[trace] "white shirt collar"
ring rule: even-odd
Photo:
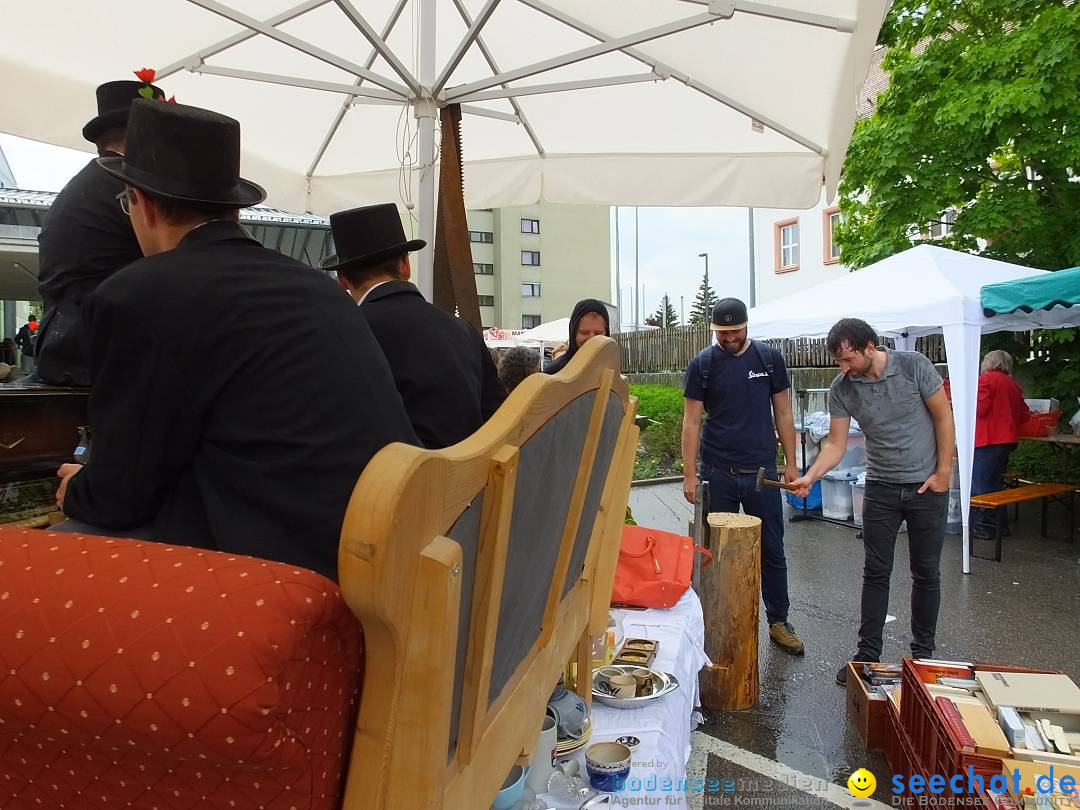
[[[377,283],[371,287],[367,290],[365,292],[361,298],[357,303],[358,306],[363,304],[367,297],[378,287],[393,280],[394,279],[388,279]]]

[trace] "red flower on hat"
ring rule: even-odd
[[[142,81],[148,84],[152,83],[154,81],[156,74],[156,69],[144,68],[134,71],[134,75]]]
[[[169,103],[176,104],[177,102],[175,95],[169,97],[168,102]]]

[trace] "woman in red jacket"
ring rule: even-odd
[[[1016,448],[1019,427],[1031,416],[1024,399],[1022,390],[1012,377],[1013,360],[1010,354],[999,349],[988,353],[982,360],[979,379],[971,494],[976,495],[999,491],[1004,488],[1003,473],[1011,451]],[[993,510],[978,509],[973,516],[973,531],[976,536],[987,537],[995,531]]]

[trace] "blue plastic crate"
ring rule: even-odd
[[[822,504],[821,481],[816,481],[812,487],[806,500],[808,502],[806,507],[810,510],[821,510]],[[786,492],[785,495],[789,504],[798,509],[802,509],[804,500],[790,492]]]

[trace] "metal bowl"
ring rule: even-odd
[[[598,672],[594,671],[592,685],[592,695],[595,700],[603,704],[618,708],[628,709],[637,708],[651,701],[661,697],[673,691],[679,687],[679,683],[674,675],[649,668],[636,665],[612,665],[629,676],[635,669],[650,669],[652,676],[652,693],[631,698],[617,698],[597,688],[598,682],[602,682],[603,678]]]

